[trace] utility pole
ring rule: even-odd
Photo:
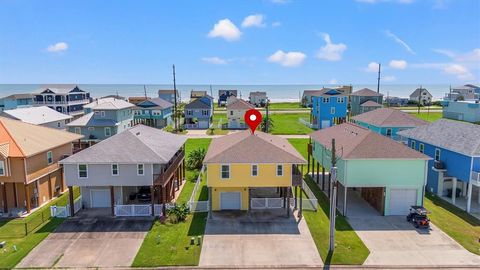
[[[379,93],[380,87],[381,70],[381,63],[379,63],[378,66],[378,72],[377,87],[377,93]]]
[[[144,84],[144,96],[146,100],[147,98],[147,94],[146,87]]]
[[[175,66],[174,64],[172,65],[173,71],[173,76],[174,94],[174,131],[177,132],[178,130],[178,119],[177,102],[177,97],[176,80]]]
[[[269,133],[269,99],[267,99],[266,108],[266,118],[265,127],[266,133]]]
[[[330,190],[330,229],[329,248],[329,252],[333,252],[335,248],[335,232],[336,212],[336,208],[337,186],[337,175],[336,158],[335,139],[332,139],[332,146],[331,165],[330,176],[331,180],[330,186],[332,187]]]
[[[419,89],[418,105],[418,110],[417,114],[420,114],[420,109],[421,99],[423,91],[423,89],[421,85]]]

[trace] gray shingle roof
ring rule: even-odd
[[[419,96],[421,91],[426,93],[431,96],[430,92],[425,88],[417,88],[416,90],[411,93],[413,94],[410,94],[410,97],[415,97]]]
[[[195,100],[186,105],[185,104],[185,109],[210,109],[211,107],[206,101],[204,97],[203,97]]]
[[[11,110],[6,110],[2,113],[10,117],[20,120],[27,123],[38,125],[44,124],[57,121],[60,121],[73,118],[73,117],[69,115],[63,114],[46,106],[42,106],[38,107],[19,108]]]
[[[175,154],[184,144],[186,140],[186,136],[181,135],[177,135],[154,128],[142,125],[138,125],[125,131],[115,135],[73,155],[61,161],[61,163],[68,164],[87,163],[85,164],[100,163],[109,163],[130,164],[134,163],[163,164],[168,163]]]
[[[114,126],[117,124],[114,120],[110,119],[97,119],[93,118],[94,112],[92,112],[87,114],[67,124],[67,126],[72,127],[79,127],[83,126],[96,127],[109,127]]]
[[[411,115],[405,112],[399,110],[388,108],[380,108],[378,109],[354,116],[352,119],[356,121],[362,122],[379,127],[415,127],[428,124],[429,123]]]
[[[90,108],[98,110],[116,110],[128,108],[133,107],[134,105],[124,100],[108,97],[110,98],[106,98],[98,99],[86,105],[84,105],[84,108]]]
[[[377,92],[367,88],[363,88],[363,89],[356,91],[350,94],[352,96],[383,96],[382,94],[378,93]]]
[[[148,107],[143,105],[149,102],[150,102],[157,105],[153,107],[151,106],[147,108],[157,108],[164,109],[168,108],[173,107],[173,104],[161,98],[152,98],[154,99],[149,99],[145,101],[143,101],[137,104],[137,107]]]
[[[480,125],[445,119],[441,119],[432,123],[412,129],[401,131],[396,134],[406,137],[444,148],[452,151],[470,156],[480,156]]]

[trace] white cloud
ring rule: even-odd
[[[200,59],[203,61],[211,64],[220,65],[226,65],[228,62],[228,60],[218,57],[214,56],[216,57],[204,57]]]
[[[275,4],[279,4],[281,5],[286,4],[290,2],[290,0],[270,0],[271,3]]]
[[[386,36],[392,39],[403,47],[410,53],[412,54],[416,54],[415,53],[408,44],[390,31],[388,30],[384,31],[384,32]]]
[[[391,82],[396,81],[396,77],[394,76],[383,76],[382,79],[383,82]]]
[[[450,58],[454,58],[456,55],[453,51],[444,49],[433,49],[433,51],[439,54],[441,54]]]
[[[370,62],[365,70],[365,71],[370,72],[378,72],[379,63],[375,62]]]
[[[277,63],[285,67],[294,67],[299,66],[303,63],[306,58],[306,57],[305,53],[292,51],[293,52],[285,52],[281,50],[279,50],[267,58],[268,61],[273,63]]]
[[[47,51],[52,52],[57,52],[66,51],[68,48],[69,47],[67,43],[65,42],[59,42],[48,46],[47,49]]]
[[[448,74],[454,75],[460,80],[473,80],[474,78],[473,74],[470,72],[468,68],[459,64],[450,64],[443,68],[443,71]]]
[[[263,14],[255,14],[245,17],[241,25],[243,28],[254,27],[265,27],[266,25],[264,21],[265,17]]]
[[[282,25],[281,22],[277,21],[272,23],[272,27],[278,27]]]
[[[390,67],[394,69],[400,69],[402,70],[406,68],[407,66],[407,62],[404,60],[391,60],[389,64]]]
[[[457,53],[451,50],[445,49],[433,49],[434,52],[441,54],[450,58],[455,61],[460,62],[479,62],[480,60],[480,48],[476,48],[471,51],[466,53]]]
[[[323,37],[323,38],[326,43],[326,45],[320,48],[316,55],[317,58],[322,59],[329,61],[338,61],[342,59],[342,55],[343,53],[347,48],[346,44],[340,43],[336,44],[332,43],[329,34],[325,33],[324,32]]]
[[[214,26],[212,30],[208,33],[208,37],[214,38],[219,37],[223,38],[228,41],[235,41],[241,38],[242,33],[234,23],[228,19],[222,19],[217,22]]]
[[[329,80],[328,84],[337,84],[337,80],[335,78],[331,78],[333,79]]]

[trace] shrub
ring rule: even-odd
[[[199,148],[190,152],[187,159],[187,168],[191,170],[197,169],[201,169],[202,168],[203,160],[204,159],[206,154],[206,150],[203,148]]]
[[[187,218],[187,217],[190,212],[189,207],[184,203],[180,205],[175,204],[174,207],[169,209],[168,211],[169,219],[171,223],[175,223],[184,222]]]

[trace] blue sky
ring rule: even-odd
[[[10,1],[0,0],[0,83],[171,83],[171,64],[176,63],[178,83],[225,84],[265,84],[376,83],[377,61],[382,63],[382,79],[384,83],[400,84],[405,83],[444,83],[455,84],[480,81],[480,0],[349,0],[333,1],[299,0],[187,1]]]

